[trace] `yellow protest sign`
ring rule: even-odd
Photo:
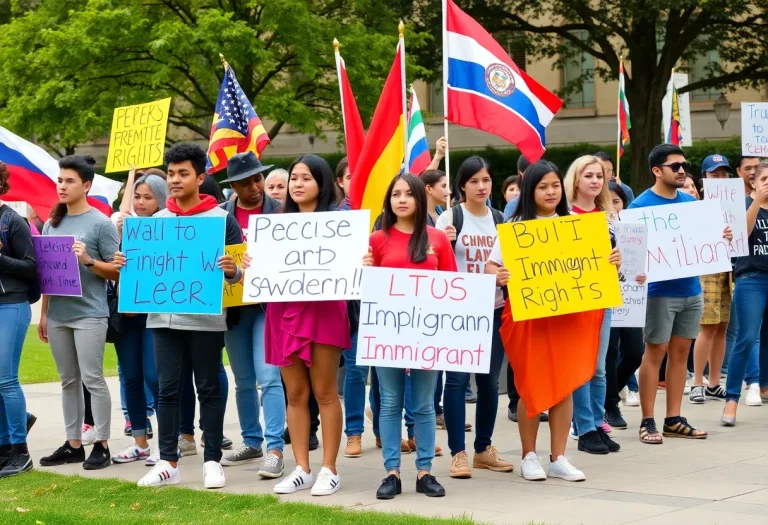
[[[137,105],[116,108],[114,112],[107,163],[105,173],[126,171],[133,167],[145,168],[162,165],[171,98]]]
[[[616,267],[608,263],[611,249],[606,213],[589,213],[549,219],[540,219],[499,225],[498,231],[504,265],[510,272],[508,291],[514,321],[520,321],[621,306],[622,299]]]
[[[246,305],[242,302],[243,294],[243,289],[242,278],[241,281],[232,285],[224,281],[223,296],[223,307],[233,307]],[[243,243],[242,244],[232,245],[227,245],[225,248],[225,253],[234,257],[236,264],[241,265],[241,260],[242,256],[247,250],[247,244]]]

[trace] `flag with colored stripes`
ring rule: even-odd
[[[425,171],[431,162],[431,158],[422,114],[415,91],[411,86],[411,93],[409,113],[408,140],[407,156],[409,164],[408,168],[408,172],[415,175],[419,175]]]
[[[334,45],[340,93],[341,106],[345,137],[345,143],[350,173],[354,173],[364,143],[365,137],[364,127],[362,121],[352,90],[347,73],[345,63],[339,52],[339,44],[337,40],[334,40]]]
[[[671,111],[670,126],[667,132],[666,142],[675,145],[680,145],[682,141],[682,136],[680,115],[679,106],[678,94],[676,86],[674,82],[674,73],[670,81],[672,85],[671,95],[671,103],[672,107]]]
[[[623,155],[626,144],[630,141],[629,131],[631,124],[628,102],[626,98],[625,87],[625,75],[623,61],[620,64],[619,88],[618,95],[618,107],[619,143],[620,147],[619,152],[620,156]]]

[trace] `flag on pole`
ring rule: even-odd
[[[264,148],[269,144],[270,140],[261,120],[247,97],[242,90],[231,67],[221,56],[225,70],[225,74],[220,90],[214,113],[207,158],[206,173],[213,173],[226,168],[229,160],[234,154],[252,151],[259,159]]]
[[[421,110],[418,101],[415,91],[412,86],[410,90],[411,94],[408,122],[408,139],[407,158],[409,159],[408,172],[415,175],[421,175],[427,168],[431,162],[431,157]]]
[[[517,67],[498,42],[476,21],[464,12],[451,0],[444,0],[446,12],[444,34],[448,35],[443,44],[443,52],[448,58],[447,77],[447,119],[451,122],[491,133],[516,145],[523,155],[532,162],[541,158],[545,151],[545,129],[564,102]]]
[[[381,213],[386,191],[393,178],[401,172],[405,155],[406,139],[405,76],[404,77],[405,52],[402,28],[394,62],[386,80],[365,140],[357,165],[350,182],[350,204],[352,209],[371,209],[371,227],[376,217]]]
[[[335,52],[338,79],[339,83],[341,106],[345,137],[346,152],[347,154],[350,173],[354,173],[363,145],[365,138],[365,133],[361,117],[351,87],[348,77],[345,63],[339,52],[339,42],[335,38],[333,43]]]
[[[670,126],[666,135],[666,142],[675,145],[680,145],[682,141],[681,121],[680,116],[679,103],[677,89],[674,80],[674,69],[670,81],[672,85],[671,96],[671,111]]]
[[[629,132],[631,125],[630,115],[628,102],[626,98],[625,87],[625,76],[623,60],[620,63],[619,85],[618,96],[618,117],[619,135],[618,139],[620,148],[619,149],[619,156],[622,156],[624,152],[626,144],[628,144],[630,139]]]

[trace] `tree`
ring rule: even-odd
[[[176,127],[174,138],[207,139],[223,73],[218,53],[222,53],[234,69],[241,86],[261,118],[273,122],[267,133],[274,138],[287,124],[301,132],[322,136],[325,124],[340,127],[340,107],[332,44],[333,37],[339,38],[364,119],[372,113],[395,51],[398,18],[385,0],[158,0],[151,2],[137,0],[41,0],[28,9],[15,12],[0,33],[0,123],[66,153],[79,144],[104,137],[110,130],[113,108],[173,96],[170,123]],[[424,36],[409,31],[409,46],[423,45]],[[421,68],[411,67],[412,74],[423,73]]]
[[[525,34],[529,57],[556,59],[556,67],[562,67],[563,62],[583,52],[595,57],[595,69],[563,87],[563,93],[576,88],[590,75],[595,74],[606,80],[618,79],[620,55],[624,55],[627,66],[626,93],[630,108],[632,124],[630,132],[632,180],[637,181],[649,173],[647,159],[649,151],[661,141],[662,101],[674,67],[684,70],[693,58],[717,50],[722,63],[710,65],[707,76],[680,89],[679,93],[705,88],[733,89],[739,86],[764,87],[768,76],[768,37],[765,11],[768,1],[758,0],[457,0],[458,4],[492,33],[512,32]],[[440,2],[419,0],[418,19],[424,28],[435,32],[440,26]],[[423,64],[433,63],[433,55],[420,57]]]

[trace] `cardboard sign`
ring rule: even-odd
[[[761,157],[768,156],[768,103],[763,102],[759,103],[752,103],[744,102],[741,104],[742,140],[742,155],[746,156]]]
[[[729,243],[722,237],[725,227],[719,202],[712,200],[705,200],[623,210],[619,213],[622,221],[645,224],[648,228],[647,261],[647,271],[648,283],[726,272],[731,270]]]
[[[119,282],[118,309],[121,313],[205,314],[212,315],[222,313],[222,295],[223,271],[217,267],[218,259],[224,254],[225,234],[225,217],[164,217],[138,218],[126,217],[123,222],[122,251],[126,258],[126,265],[122,268]]]
[[[721,179],[707,179],[702,180],[706,199],[719,200],[724,223],[732,227],[733,239],[729,248],[731,257],[749,256],[748,235],[746,220],[746,200],[744,183],[741,178]]]
[[[491,275],[370,267],[365,269],[363,276],[360,320],[356,363],[361,366],[370,366],[483,373],[489,373],[493,331],[495,284],[495,277]]]
[[[647,250],[647,228],[644,224],[621,222],[615,223],[617,246],[622,254],[622,263],[619,273],[619,278],[623,302],[622,306],[613,308],[611,323],[611,327],[645,327],[647,299],[647,284],[637,284],[636,279],[637,275],[645,273],[645,265]]]
[[[239,282],[232,284],[225,281],[224,283],[223,296],[223,308],[242,306],[247,303],[242,302],[243,294],[243,278]],[[225,253],[233,256],[237,265],[241,266],[242,255],[246,252],[247,246],[244,242],[243,244],[229,245],[225,247]]]
[[[504,265],[511,272],[508,287],[510,303],[514,320],[520,321],[613,307],[622,305],[617,269],[607,261],[612,251],[606,213],[589,213],[564,217],[508,223],[499,226],[498,230]]]
[[[369,226],[370,212],[366,210],[306,213],[289,213],[269,215],[251,215],[248,230],[248,252],[252,259],[251,266],[245,273],[243,301],[247,303],[260,302],[290,302],[359,299],[362,276],[362,258],[369,250]]]
[[[145,168],[162,165],[171,98],[138,105],[116,108],[114,112],[106,168],[105,173],[127,171],[132,167],[138,167]]]
[[[37,276],[40,289],[42,294],[57,296],[82,296],[82,289],[78,259],[73,250],[74,236],[32,236],[32,237],[37,265]]]

